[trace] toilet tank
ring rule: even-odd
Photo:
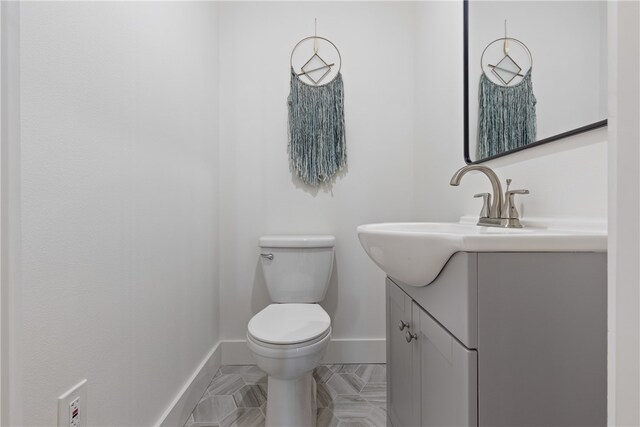
[[[330,235],[271,235],[261,237],[259,241],[261,252],[260,258],[269,295],[272,301],[278,303],[316,303],[322,301],[325,297],[332,271],[333,265],[335,237]]]

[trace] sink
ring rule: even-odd
[[[357,229],[360,241],[367,254],[388,276],[409,285],[418,287],[425,286],[433,281],[453,254],[460,251],[469,252],[606,252],[607,238],[606,230],[602,228],[577,227],[575,222],[571,222],[572,228],[567,224],[539,221],[533,226],[517,229],[476,226],[470,223],[431,223],[427,222],[405,223],[385,223],[361,225]]]

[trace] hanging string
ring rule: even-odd
[[[508,55],[509,49],[507,33],[507,21],[505,18],[504,25],[504,31],[505,35],[504,36],[505,40],[504,41],[504,48],[503,48],[505,55]]]
[[[317,18],[314,18],[315,24],[314,36],[313,47],[314,53],[317,53],[319,49],[318,47],[317,30]]]

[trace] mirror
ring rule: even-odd
[[[464,154],[466,163],[478,163],[607,125],[607,1],[464,1]]]

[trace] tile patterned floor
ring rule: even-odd
[[[381,427],[386,425],[386,366],[381,364],[324,365],[317,368],[313,373],[317,383],[317,427]],[[207,390],[186,423],[184,427],[245,427],[264,426],[267,396],[267,378],[265,373],[255,366],[222,366],[209,385]]]

